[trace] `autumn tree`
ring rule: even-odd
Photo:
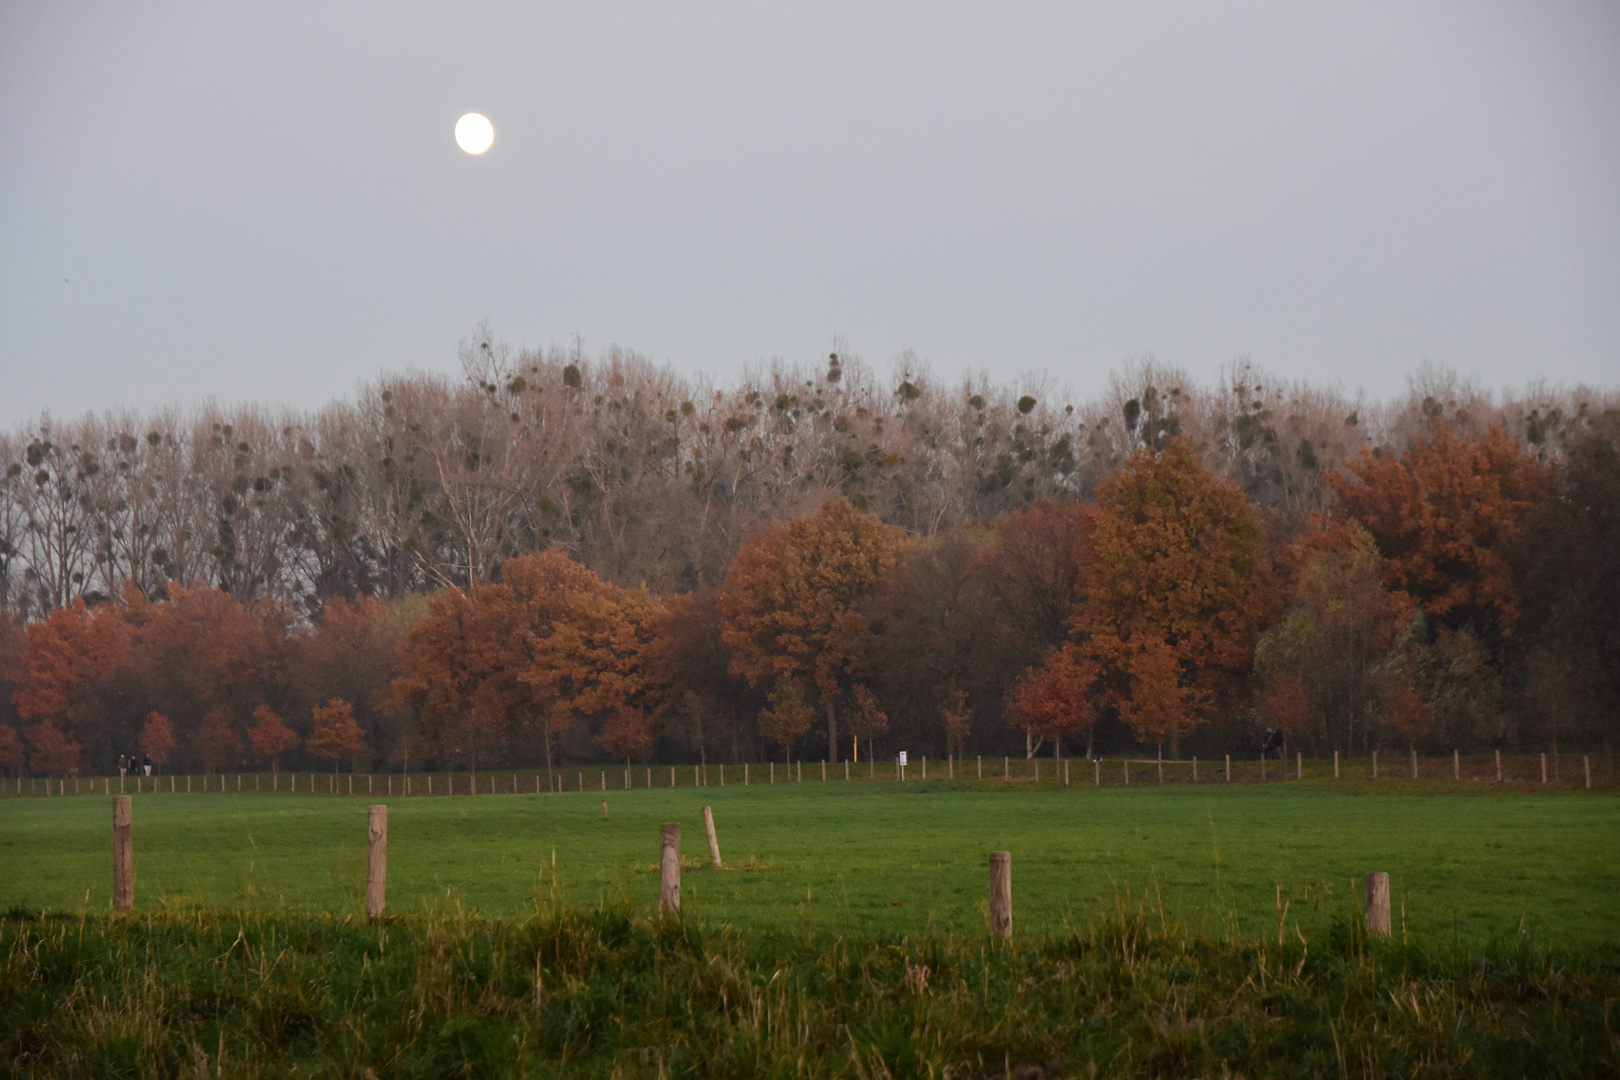
[[[13,678],[17,687],[12,698],[22,718],[54,721],[52,732],[60,732],[76,744],[94,746],[109,759],[126,745],[126,734],[115,729],[113,706],[101,695],[104,683],[126,659],[131,639],[114,604],[87,606],[81,598],[51,612],[47,619],[27,625]]]
[[[865,684],[856,684],[852,692],[852,705],[849,718],[854,744],[856,761],[858,757],[859,740],[864,739],[868,741],[870,755],[872,742],[879,736],[887,733],[889,729],[889,719],[877,698]]]
[[[220,767],[231,762],[240,753],[241,741],[230,711],[224,707],[216,706],[207,713],[197,732],[196,744],[206,772],[211,773]]]
[[[173,732],[167,716],[153,709],[149,714],[140,736],[140,748],[143,755],[161,769],[175,743]]]
[[[478,751],[498,748],[513,723],[536,733],[550,768],[553,740],[583,717],[623,724],[628,715],[650,716],[658,701],[658,689],[647,680],[643,659],[660,606],[643,592],[617,590],[555,548],[542,554],[511,559],[502,565],[502,580],[468,594],[452,588],[432,599],[429,616],[413,625],[404,648],[401,674],[394,682],[395,699],[418,706],[426,726],[447,753],[469,756],[476,765]]]
[[[260,704],[254,708],[253,717],[255,722],[248,732],[249,744],[255,757],[271,765],[273,774],[279,772],[279,760],[282,755],[296,748],[299,742],[298,735],[285,723],[281,717],[266,705]]]
[[[753,685],[774,684],[785,676],[802,690],[814,689],[826,714],[829,759],[839,761],[836,706],[845,685],[864,670],[868,625],[857,603],[899,560],[907,544],[903,531],[857,511],[846,499],[828,500],[816,514],[796,519],[786,527],[766,526],[749,539],[734,562],[718,604],[724,621],[723,641],[732,651],[731,670]]]
[[[313,708],[313,730],[305,748],[311,755],[332,761],[335,775],[340,760],[345,759],[352,761],[367,750],[363,732],[354,718],[351,703],[339,698],[332,698],[326,705]]]
[[[1256,666],[1261,678],[1261,707],[1273,726],[1316,750],[1366,751],[1377,747],[1381,735],[1390,730],[1413,736],[1420,734],[1425,712],[1415,697],[1420,677],[1421,643],[1414,640],[1414,605],[1409,597],[1384,587],[1382,561],[1370,535],[1357,525],[1318,527],[1302,536],[1290,549],[1291,579],[1281,614],[1256,645]]]
[[[769,699],[769,706],[760,714],[760,730],[764,736],[776,742],[789,754],[793,743],[807,732],[813,720],[813,711],[805,704],[803,691],[792,677],[784,674],[779,676]]]
[[[1159,450],[1149,447],[1138,451],[1100,487],[1080,542],[1081,598],[1070,617],[1079,656],[1096,665],[1100,680],[1100,704],[1114,709],[1139,738],[1168,741],[1172,757],[1179,755],[1179,737],[1231,706],[1252,664],[1254,642],[1273,599],[1273,581],[1254,512],[1237,488],[1216,481],[1183,440],[1172,438]]]
[[[33,749],[30,758],[31,767],[36,772],[48,775],[64,776],[78,773],[83,765],[83,746],[60,728],[55,720],[46,720],[27,729],[26,736]]]
[[[1089,660],[1071,647],[1052,651],[1039,667],[1028,669],[1009,695],[1007,712],[1009,723],[1033,740],[1052,739],[1055,757],[1061,757],[1061,741],[1063,737],[1090,727],[1094,718],[1092,699],[1095,668]],[[1038,747],[1038,740],[1028,743],[1030,757]]]
[[[596,739],[597,743],[617,758],[623,758],[628,761],[645,753],[652,743],[651,727],[647,716],[640,710],[626,704],[613,711],[603,723],[601,732]]]
[[[1368,531],[1383,559],[1385,585],[1414,598],[1437,628],[1449,631],[1467,629],[1491,642],[1507,631],[1520,615],[1512,565],[1533,508],[1551,494],[1553,469],[1522,452],[1520,445],[1501,428],[1492,426],[1476,442],[1459,437],[1442,417],[1435,416],[1431,436],[1415,438],[1412,448],[1398,458],[1363,450],[1360,458],[1328,479],[1339,499],[1335,512],[1340,520],[1356,520]]]
[[[22,741],[17,734],[16,729],[9,724],[0,724],[0,769],[17,769],[23,764],[24,752]]]

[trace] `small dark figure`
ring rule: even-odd
[[[1273,729],[1268,729],[1262,748],[1262,757],[1269,757],[1275,756],[1278,760],[1282,760],[1285,742],[1284,735],[1280,732]]]
[[[129,765],[127,755],[120,754],[118,761],[118,766],[119,774],[121,778],[125,776]]]
[[[144,775],[148,777],[152,775],[152,763],[150,757],[146,755],[143,755],[142,760],[142,766],[144,771]]]

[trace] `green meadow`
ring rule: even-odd
[[[1360,876],[1374,869],[1390,873],[1396,931],[1423,943],[1475,949],[1494,939],[1527,935],[1557,950],[1620,943],[1620,800],[1610,794],[1565,791],[1503,795],[1377,791],[1364,784],[1324,783],[1045,788],[941,782],[824,783],[806,782],[535,794],[382,798],[296,794],[145,794],[134,797],[137,907],[298,914],[359,912],[363,888],[367,804],[389,805],[388,898],[390,913],[465,912],[501,919],[531,915],[540,907],[622,905],[638,915],[656,911],[657,825],[672,820],[683,825],[683,906],[688,921],[746,932],[809,932],[859,940],[985,932],[987,853],[1001,848],[1012,852],[1015,933],[1048,937],[1082,925],[1124,898],[1171,912],[1192,934],[1248,939],[1276,932],[1280,901],[1289,924],[1305,928],[1354,908]],[[106,912],[110,903],[110,799],[83,796],[0,800],[0,909]],[[713,806],[725,870],[708,866],[702,806]]]

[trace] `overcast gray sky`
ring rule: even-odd
[[[1620,3],[1308,3],[680,3],[111,3],[11,0],[0,9],[0,423],[208,397],[314,407],[386,369],[454,370],[456,344],[482,320],[513,344],[622,343],[678,368],[730,379],[749,361],[823,356],[835,333],[877,364],[909,345],[945,377],[982,365],[997,379],[1044,368],[1084,397],[1122,360],[1150,352],[1205,379],[1240,353],[1275,371],[1393,395],[1422,360],[1452,366],[1492,387],[1520,387],[1532,377],[1613,384],[1620,373]],[[483,111],[496,127],[494,148],[475,159],[454,146],[452,126],[464,111]]]

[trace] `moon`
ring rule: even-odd
[[[455,126],[455,139],[459,147],[467,153],[473,155],[480,155],[489,149],[494,139],[494,128],[486,117],[478,113],[469,113],[460,117]]]

